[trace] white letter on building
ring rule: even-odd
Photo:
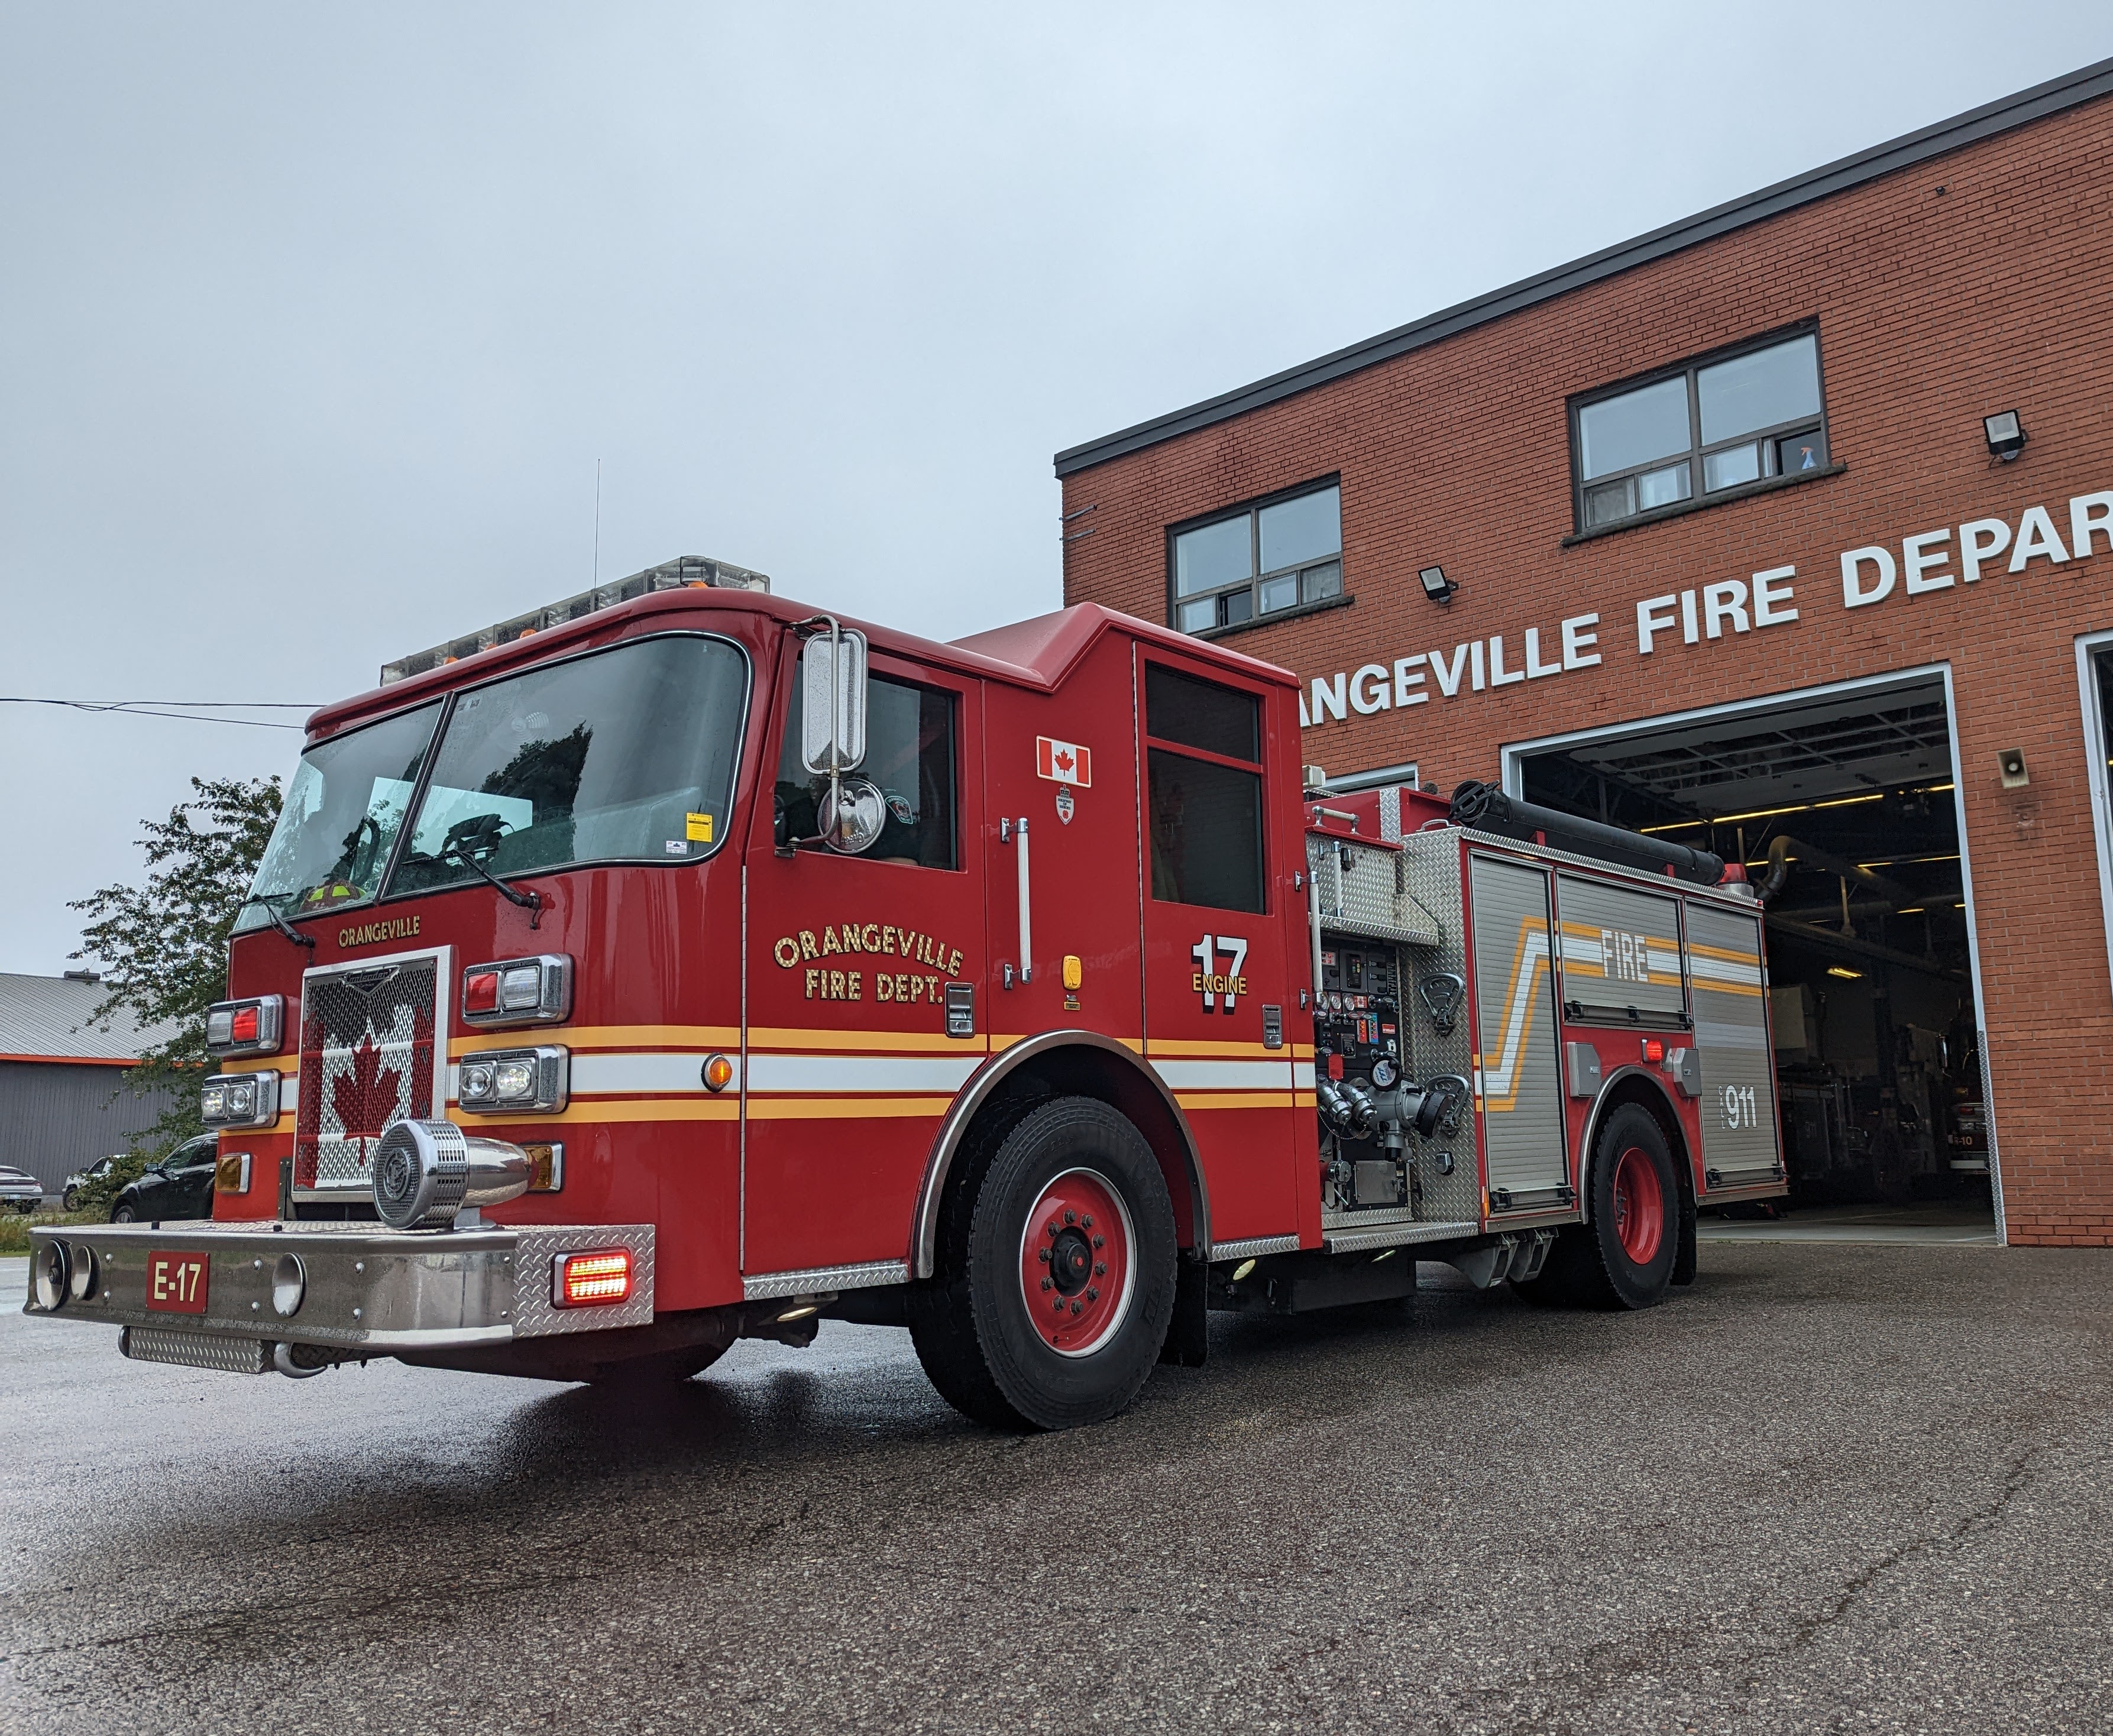
[[[1490,641],[1489,686],[1494,687],[1522,682],[1527,678],[1524,671],[1505,672],[1503,663],[1502,636],[1492,636]]]
[[[1700,638],[1696,605],[1696,593],[1692,590],[1685,590],[1680,593],[1682,636],[1683,644],[1695,645]]]
[[[1601,661],[1600,654],[1587,649],[1597,645],[1597,633],[1586,629],[1595,627],[1600,619],[1597,613],[1568,618],[1561,622],[1562,668],[1567,671],[1598,665]]]
[[[1890,551],[1882,547],[1872,546],[1845,552],[1840,558],[1845,608],[1852,608],[1878,603],[1892,594],[1896,578],[1895,563]],[[1878,576],[1874,587],[1867,592],[1861,587],[1858,569],[1866,561],[1875,566]]]
[[[1349,698],[1351,708],[1361,715],[1371,715],[1388,708],[1390,704],[1390,671],[1385,665],[1368,664],[1359,668],[1350,679]]]
[[[1795,566],[1787,566],[1753,574],[1752,590],[1755,624],[1759,627],[1794,622],[1799,618],[1799,612],[1796,607],[1782,608],[1778,605],[1789,602],[1794,592],[1788,581],[1795,576]]]
[[[1922,576],[1931,569],[1943,566],[1950,558],[1947,550],[1926,554],[1928,546],[1950,541],[1951,533],[1948,528],[1906,538],[1902,544],[1902,566],[1905,592],[1910,595],[1953,586],[1955,576],[1948,572],[1926,578]]]
[[[2007,522],[1999,519],[1983,519],[1962,525],[1960,529],[1960,563],[1964,582],[1971,583],[1979,580],[1982,563],[2001,554],[2010,544],[2010,535]]]
[[[1317,677],[1312,681],[1312,722],[1316,724],[1326,720],[1330,714],[1337,720],[1344,720],[1346,715],[1345,698],[1346,675],[1339,672],[1330,681]]]
[[[1559,663],[1543,663],[1540,655],[1538,628],[1528,627],[1525,634],[1526,673],[1529,679],[1552,676],[1561,672],[1562,665]]]
[[[2072,497],[2070,504],[2072,552],[2078,560],[2089,557],[2093,533],[2106,536],[2110,551],[2113,551],[2113,490]]]
[[[2008,570],[2011,572],[2022,572],[2029,558],[2040,555],[2056,563],[2066,563],[2068,554],[2045,508],[2035,505],[2027,508],[2021,519]]]
[[[1417,654],[1395,660],[1394,666],[1394,703],[1397,709],[1428,702],[1428,693],[1410,693],[1411,687],[1424,686],[1426,677],[1419,666],[1427,662],[1424,654]]]
[[[1675,623],[1673,611],[1678,599],[1673,594],[1641,599],[1636,605],[1636,625],[1640,654],[1650,654],[1654,649],[1655,634],[1672,629]]]
[[[1703,594],[1708,636],[1711,640],[1722,636],[1722,624],[1728,619],[1736,632],[1745,633],[1751,630],[1746,610],[1747,586],[1744,581],[1728,581],[1713,583],[1705,587]]]
[[[1450,663],[1435,650],[1428,654],[1428,662],[1443,696],[1454,697],[1459,691],[1469,649],[1467,643],[1455,645]]]

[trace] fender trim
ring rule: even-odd
[[[1193,1251],[1199,1260],[1210,1258],[1208,1193],[1193,1130],[1172,1092],[1148,1062],[1132,1049],[1101,1033],[1084,1030],[1061,1030],[1041,1033],[1009,1047],[975,1074],[957,1096],[938,1134],[917,1197],[913,1223],[911,1274],[915,1278],[929,1278],[935,1273],[938,1214],[952,1161],[977,1114],[988,1103],[999,1086],[1023,1064],[1056,1050],[1084,1048],[1094,1050],[1123,1060],[1157,1094],[1180,1134],[1191,1190]]]
[[[1675,1154],[1675,1162],[1686,1162],[1690,1175],[1691,1192],[1694,1192],[1692,1174],[1695,1154],[1686,1149],[1689,1141],[1673,1096],[1663,1079],[1654,1070],[1641,1064],[1627,1064],[1606,1076],[1589,1112],[1581,1136],[1578,1192],[1579,1221],[1591,1222],[1591,1192],[1590,1170],[1598,1134],[1613,1088],[1627,1078],[1641,1078],[1655,1090],[1672,1118],[1682,1150]]]

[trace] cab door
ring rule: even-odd
[[[1180,1103],[1198,1145],[1209,1192],[1213,1244],[1288,1234],[1299,1231],[1293,1033],[1302,1017],[1289,966],[1293,949],[1298,791],[1276,788],[1285,750],[1271,739],[1267,690],[1212,667],[1140,645],[1138,672],[1141,882],[1147,1058]]]
[[[798,642],[787,635],[775,682],[775,802],[757,802],[746,855],[742,1264],[744,1278],[906,1260],[915,1196],[942,1119],[988,1050],[980,1005],[969,1035],[949,1035],[947,989],[981,984],[985,969],[980,857],[979,686],[874,651],[870,658],[867,754],[852,777],[877,786],[887,813],[874,845],[858,855],[841,854],[816,841],[818,800],[828,784],[802,767]]]

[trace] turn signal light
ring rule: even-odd
[[[732,1061],[724,1054],[714,1054],[704,1063],[701,1071],[701,1082],[708,1090],[716,1092],[723,1091],[732,1080],[734,1071]]]
[[[632,1253],[628,1249],[618,1248],[559,1255],[554,1269],[553,1303],[560,1307],[617,1304],[629,1299],[632,1283]]]

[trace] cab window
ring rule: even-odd
[[[1265,910],[1260,703],[1254,695],[1207,682],[1155,664],[1146,671],[1146,720],[1151,895],[1159,900],[1250,913]]]
[[[865,858],[950,870],[959,867],[955,702],[952,694],[873,674],[869,677],[867,754],[854,776],[868,779],[881,790],[888,812],[882,833]],[[802,685],[795,680],[791,689],[775,791],[779,837],[792,840],[815,837],[819,830],[817,810],[829,778],[807,771],[801,762]]]

